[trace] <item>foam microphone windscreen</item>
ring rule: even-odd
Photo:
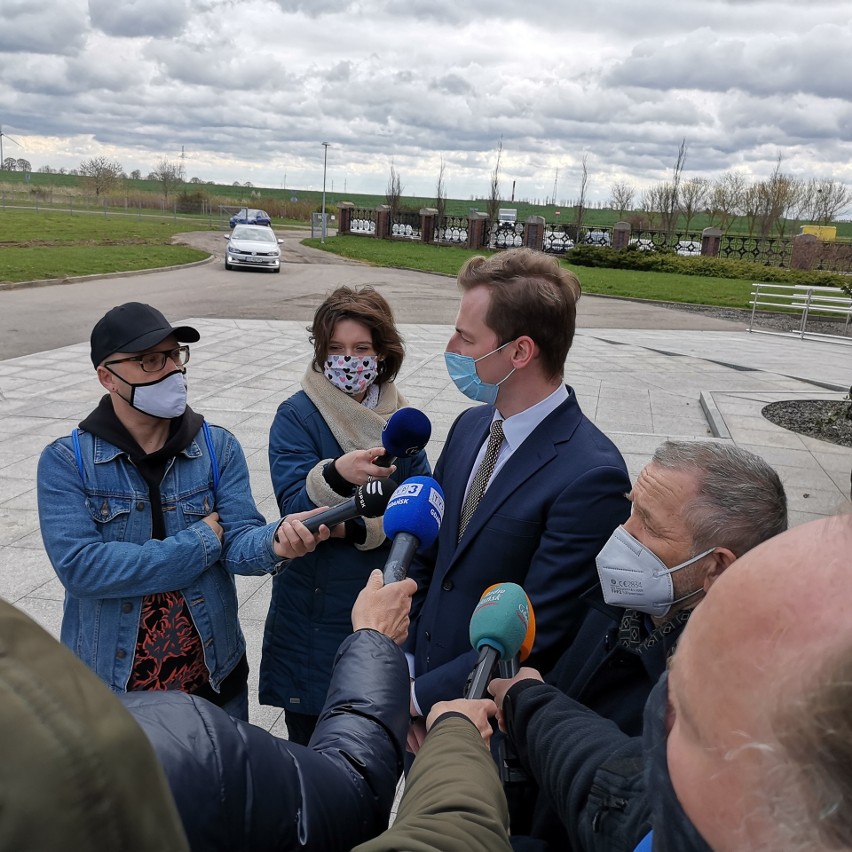
[[[528,596],[526,596],[526,601],[528,613],[528,621],[526,633],[518,653],[520,662],[525,661],[529,656],[534,645],[536,628],[535,623],[534,609]],[[484,591],[482,598],[484,599],[487,594],[502,584],[493,584]]]
[[[499,652],[501,660],[508,660],[520,652],[528,631],[530,620],[530,609],[528,597],[519,585],[512,583],[501,583],[488,589],[483,595],[474,611],[470,621],[469,632],[471,644],[476,650],[481,650],[483,646],[493,647]]]
[[[405,407],[396,411],[384,425],[382,433],[382,445],[389,457],[410,457],[416,454],[426,446],[431,435],[431,422],[423,412],[415,408]]]
[[[418,539],[421,548],[428,548],[437,537],[443,517],[444,507],[444,497],[441,487],[434,478],[426,476],[415,476],[404,481],[393,493],[384,514],[383,525],[386,536],[391,539],[401,533],[407,533]]]

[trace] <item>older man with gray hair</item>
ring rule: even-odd
[[[515,679],[495,681],[491,687],[499,706],[510,692],[502,712],[511,717],[511,736],[524,764],[541,789],[531,784],[522,793],[509,789],[514,847],[518,849],[571,849],[571,838],[557,815],[569,790],[551,787],[553,760],[562,746],[550,703],[554,695],[565,694],[610,720],[631,737],[641,733],[644,702],[663,671],[690,616],[715,581],[739,556],[787,528],[786,494],[777,473],[760,457],[729,443],[669,441],[659,446],[650,463],[641,471],[629,496],[632,506],[631,517],[615,531],[595,559],[601,584],[584,595],[589,609],[578,634],[545,683],[534,669],[523,669]],[[609,841],[607,831],[618,824],[617,802],[624,798],[616,770],[610,787],[599,787],[582,804],[581,811],[602,833],[602,849]]]

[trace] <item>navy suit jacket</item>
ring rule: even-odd
[[[624,495],[631,489],[623,457],[613,443],[583,415],[570,386],[569,399],[542,421],[493,478],[461,541],[457,543],[460,514],[467,482],[479,448],[486,439],[494,411],[490,404],[466,410],[454,422],[434,472],[445,493],[445,514],[437,542],[425,556],[416,559],[409,574],[419,583],[412,610],[412,627],[406,649],[415,656],[415,695],[424,716],[435,702],[460,697],[477,657],[469,642],[469,619],[484,590],[493,583],[516,582],[523,587],[534,606],[537,638],[528,663],[547,673],[572,640],[586,609],[578,596],[597,580],[594,558],[614,529],[629,516],[630,506]]]

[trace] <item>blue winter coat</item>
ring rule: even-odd
[[[317,715],[324,705],[335,653],[342,640],[351,632],[350,609],[372,570],[383,567],[390,547],[389,541],[374,550],[360,551],[349,541],[333,538],[323,543],[312,553],[292,562],[273,582],[272,598],[265,628],[259,687],[259,701],[299,713]],[[344,452],[317,408],[303,390],[280,404],[270,432],[269,452],[272,481],[282,515],[316,508],[306,491],[306,476],[321,460],[337,458]],[[398,459],[394,479],[400,483],[408,477],[431,473],[425,451],[409,459]]]

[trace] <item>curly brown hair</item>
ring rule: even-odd
[[[401,368],[404,356],[404,344],[395,324],[392,310],[386,299],[371,286],[355,287],[341,286],[330,293],[316,311],[312,325],[307,329],[310,334],[309,339],[314,348],[313,369],[318,372],[322,371],[321,364],[326,360],[330,339],[339,320],[352,319],[369,328],[374,349],[380,358],[378,366],[378,382],[393,381]]]

